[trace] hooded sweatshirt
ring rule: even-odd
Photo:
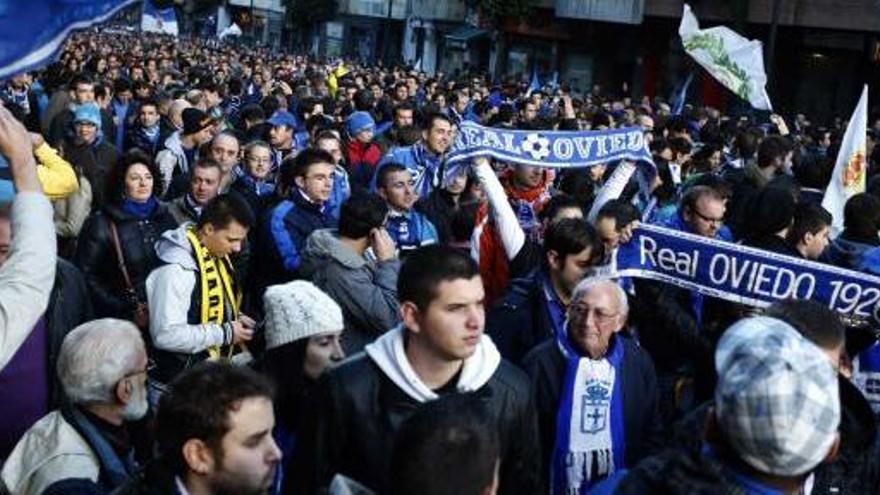
[[[412,367],[405,353],[404,342],[405,329],[400,324],[365,347],[365,352],[391,381],[412,398],[422,403],[436,399],[440,397],[424,383]],[[465,359],[455,388],[458,392],[465,393],[478,390],[487,383],[494,374],[501,362],[501,355],[487,335],[482,335],[474,353],[469,358]]]
[[[191,245],[186,236],[187,229],[192,224],[184,224],[176,229],[165,232],[156,244],[156,248],[159,259],[166,264],[154,270],[148,277],[146,283],[147,295],[150,312],[150,332],[155,349],[182,354],[198,354],[213,346],[229,345],[232,335],[222,325],[213,323],[203,324],[189,324],[188,316],[198,277],[198,268]]]
[[[314,232],[307,239],[303,252],[300,273],[337,301],[343,312],[346,337],[343,344],[347,355],[361,351],[365,345],[398,323],[397,281],[400,263],[396,258],[385,261],[374,261],[369,257],[361,255],[340,240],[335,229],[322,229]]]

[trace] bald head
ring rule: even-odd
[[[192,106],[186,99],[177,99],[172,101],[168,111],[168,117],[176,129],[182,129],[183,125],[182,114],[184,110]]]

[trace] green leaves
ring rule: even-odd
[[[730,59],[724,47],[724,42],[722,38],[716,35],[704,33],[694,35],[682,40],[685,50],[689,52],[697,50],[704,50],[710,57],[714,65],[723,70],[719,76],[730,82],[730,87],[735,88],[734,92],[742,98],[748,101],[751,92],[746,71]]]

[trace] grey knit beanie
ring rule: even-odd
[[[316,335],[343,330],[344,324],[341,308],[335,301],[310,282],[300,280],[268,287],[264,295],[266,349],[271,349]]]

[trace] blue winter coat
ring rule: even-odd
[[[415,181],[415,189],[420,197],[427,197],[434,188],[439,185],[442,158],[428,151],[422,141],[410,146],[392,148],[380,161],[376,167],[376,171],[370,185],[371,190],[376,191],[376,179],[382,167],[388,163],[398,163],[405,166],[412,174]]]
[[[439,238],[435,226],[421,213],[413,210],[403,214],[390,213],[386,221],[386,229],[400,251],[402,255],[409,251],[414,250],[421,246],[438,243]]]
[[[262,273],[264,286],[288,281],[296,277],[301,261],[301,252],[309,235],[316,230],[336,227],[339,221],[331,215],[329,208],[325,205],[320,206],[308,201],[299,190],[295,189],[290,193],[289,197],[267,211],[263,218],[260,233],[260,247],[264,252],[260,258],[264,266]]]

